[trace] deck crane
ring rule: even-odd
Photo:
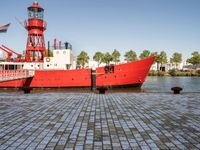
[[[15,54],[17,56],[17,60],[14,61],[19,62],[21,61],[21,59],[22,55],[12,50],[4,45],[2,45],[3,48],[10,52]]]
[[[12,56],[12,52],[8,51],[2,47],[0,45],[0,49],[5,52],[7,53],[7,55],[6,62],[10,62]]]

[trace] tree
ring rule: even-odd
[[[98,67],[103,61],[104,54],[100,52],[96,52],[94,56],[93,55],[93,60],[94,60],[98,63]]]
[[[187,58],[187,62],[193,64],[191,65],[195,65],[200,64],[200,56],[199,52],[196,51],[192,53],[192,57],[188,59]]]
[[[170,58],[170,62],[172,63],[175,63],[175,70],[177,68],[177,64],[182,62],[182,54],[180,53],[175,52],[172,56],[172,58]]]
[[[137,60],[137,55],[135,51],[131,50],[127,52],[126,52],[124,56],[126,61],[130,62],[133,61]]]
[[[112,54],[112,61],[116,63],[115,64],[118,62],[120,62],[120,52],[115,49],[114,50]]]
[[[113,59],[111,54],[107,52],[108,53],[105,53],[103,58],[103,62],[109,65],[109,64]]]
[[[160,63],[162,68],[163,64],[167,63],[167,56],[166,52],[162,51],[161,51],[159,55],[158,54],[156,60],[159,65]]]
[[[82,52],[77,56],[77,64],[83,66],[81,67],[85,67],[85,64],[88,63],[89,58],[88,54],[84,51],[80,51]]]
[[[140,55],[140,59],[143,59],[151,56],[151,52],[148,50],[144,50]]]

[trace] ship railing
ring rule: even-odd
[[[34,70],[26,70],[22,69],[24,70],[0,70],[0,82],[9,81],[20,79],[32,77],[34,76]]]

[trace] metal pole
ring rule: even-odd
[[[92,67],[91,72],[91,91],[95,91],[96,89],[96,69],[93,69]]]
[[[48,57],[50,57],[50,41],[48,41]]]

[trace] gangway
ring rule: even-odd
[[[20,79],[24,79],[28,78],[33,77],[35,72],[33,71],[35,70],[27,70],[24,69],[20,70],[0,70],[0,82],[11,81]]]

